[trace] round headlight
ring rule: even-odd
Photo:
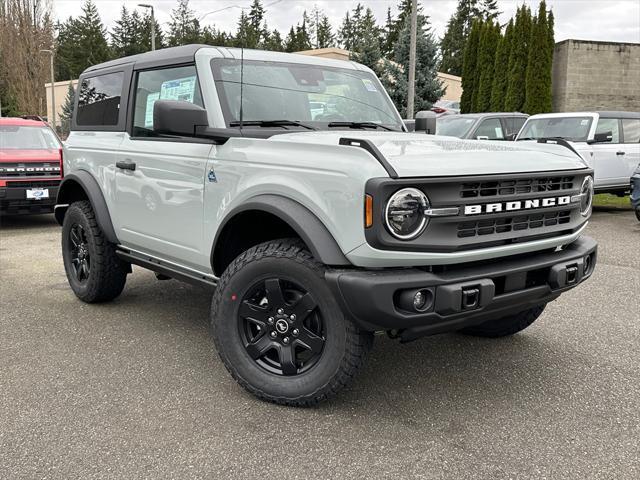
[[[592,176],[587,176],[584,180],[580,192],[580,211],[583,216],[587,216],[589,214],[592,204],[592,200],[594,192],[594,184]]]
[[[409,240],[414,238],[421,234],[427,224],[428,220],[424,213],[429,204],[426,195],[418,189],[412,188],[404,188],[395,193],[388,201],[385,211],[385,218],[387,227],[390,233],[401,240]]]

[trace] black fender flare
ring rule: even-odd
[[[315,258],[326,265],[352,265],[346,257],[334,238],[323,223],[311,211],[301,204],[289,198],[272,194],[261,194],[251,198],[230,211],[225,217],[217,230],[211,250],[210,260],[212,268],[214,264],[214,253],[218,244],[219,238],[227,223],[239,213],[252,210],[261,211],[274,215],[289,225],[299,236],[307,246]]]
[[[111,218],[103,193],[96,179],[89,172],[81,170],[65,175],[60,185],[56,201],[55,214],[56,219],[60,225],[62,225],[66,211],[69,205],[78,199],[75,194],[78,186],[82,189],[90,202],[94,211],[98,225],[108,240],[112,243],[119,243],[112,223]]]

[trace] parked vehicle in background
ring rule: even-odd
[[[440,100],[435,103],[431,109],[435,113],[439,116],[444,116],[449,115],[460,114],[460,102],[456,101],[448,100]]]
[[[630,181],[631,188],[631,192],[630,199],[632,206],[639,221],[640,221],[640,164],[638,164],[637,168],[631,178],[631,183]]]
[[[486,337],[508,336],[527,328],[543,313],[545,305],[590,277],[595,268],[597,244],[584,234],[592,207],[592,171],[577,154],[564,146],[467,141],[405,131],[400,115],[372,70],[354,62],[274,52],[191,45],[159,50],[90,67],[80,77],[71,131],[65,146],[65,175],[54,214],[62,226],[62,257],[71,290],[85,303],[109,301],[121,294],[132,263],[178,280],[216,286],[209,313],[214,341],[225,367],[242,386],[261,399],[288,405],[308,406],[326,399],[344,387],[363,365],[377,330],[404,341],[451,331]],[[415,124],[420,131],[434,119],[434,112],[418,112]],[[313,116],[319,102],[326,103],[326,113]]]
[[[542,138],[560,138],[569,141],[594,170],[595,193],[611,193],[623,196],[629,189],[629,178],[640,161],[640,112],[603,112],[582,112],[543,114],[531,116],[521,130],[516,141],[536,140]]]
[[[452,136],[465,139],[488,140],[514,140],[520,129],[528,117],[527,114],[513,112],[515,113],[482,113],[464,114],[439,117],[436,126],[436,135]]]
[[[62,144],[53,131],[44,121],[21,118],[2,117],[0,121],[0,215],[49,213],[53,211],[62,175]]]

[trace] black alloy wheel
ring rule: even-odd
[[[69,237],[71,244],[71,265],[76,279],[81,283],[87,281],[89,277],[91,265],[91,260],[89,250],[87,235],[82,225],[75,223],[77,224],[73,224],[69,232]]]
[[[242,342],[248,354],[256,364],[270,373],[287,376],[297,375],[306,372],[314,366],[322,355],[325,342],[325,325],[317,304],[312,295],[294,281],[277,278],[269,278],[257,282],[248,289],[240,302],[238,310],[238,326]]]

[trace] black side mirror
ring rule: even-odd
[[[597,133],[594,136],[594,138],[587,141],[588,144],[600,143],[604,143],[611,142],[613,138],[612,130],[607,132]]]
[[[196,135],[196,127],[208,127],[208,121],[206,109],[188,102],[171,100],[158,100],[154,102],[153,117],[153,129],[155,133],[192,137]]]
[[[431,111],[419,111],[415,116],[415,131],[418,132],[422,131],[428,134],[435,134],[436,130],[436,116],[435,112]]]

